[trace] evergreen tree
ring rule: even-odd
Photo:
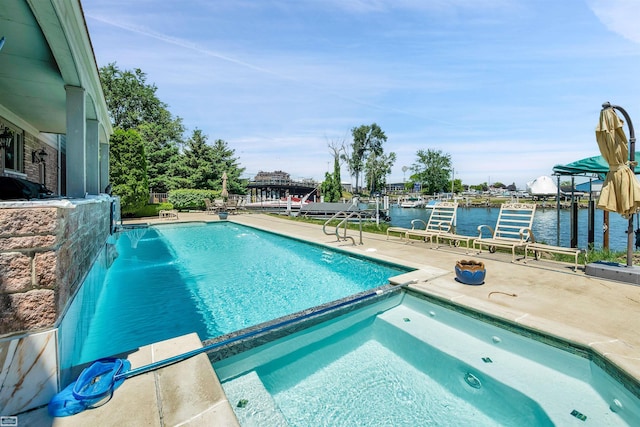
[[[207,136],[203,134],[200,129],[195,129],[190,137],[186,142],[180,169],[183,184],[182,188],[203,189],[217,189],[220,176],[216,176],[214,172],[214,162],[215,156],[213,148],[207,144]]]
[[[333,173],[325,172],[325,179],[321,185],[321,191],[325,201],[328,202],[338,202],[342,199],[341,167],[340,163],[341,155],[344,151],[344,141],[341,142],[333,141],[328,144],[328,146],[332,152],[334,159],[334,168]]]
[[[227,188],[230,194],[246,194],[246,189],[240,178],[245,169],[238,166],[238,159],[234,156],[235,151],[229,147],[227,143],[220,139],[216,140],[212,146],[207,143],[207,137],[200,129],[196,129],[186,143],[185,150],[176,169],[182,188],[221,190],[223,173],[227,172]]]
[[[143,141],[137,131],[131,129],[126,131],[116,127],[110,141],[110,178],[113,194],[120,196],[121,200],[121,207],[123,214],[132,213],[146,204],[149,198],[149,189],[146,171],[146,160]]]
[[[235,151],[228,146],[228,143],[221,139],[217,139],[212,146],[214,157],[214,161],[213,163],[214,175],[218,177],[220,189],[222,184],[222,175],[225,171],[227,174],[227,188],[230,194],[246,194],[246,184],[242,181],[240,177],[246,169],[239,166],[239,159],[235,155]]]

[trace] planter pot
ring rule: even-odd
[[[219,219],[224,220],[226,220],[228,216],[228,212],[220,212],[218,213]]]
[[[486,270],[483,262],[468,260],[457,261],[455,268],[456,278],[459,282],[469,285],[483,285],[486,274]]]

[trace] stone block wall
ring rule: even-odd
[[[94,260],[104,245],[109,234],[111,198],[107,196],[97,196],[90,199],[44,201],[32,202],[0,202],[0,336],[22,332],[29,332],[53,327],[90,268]]]

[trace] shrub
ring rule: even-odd
[[[133,212],[130,216],[136,218],[151,217],[155,217],[159,215],[160,210],[169,210],[174,209],[172,203],[161,203],[159,204],[149,204],[142,207]]]
[[[182,189],[170,191],[168,195],[168,201],[172,204],[174,209],[183,210],[187,210],[191,209],[198,210],[205,210],[205,204],[204,199],[207,198],[213,200],[216,198],[220,198],[220,191],[208,190]]]

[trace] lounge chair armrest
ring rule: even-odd
[[[423,229],[425,229],[427,228],[427,224],[424,220],[418,219],[413,219],[411,222],[411,226],[412,230],[416,229],[415,226],[418,223],[422,223],[423,227]]]
[[[531,243],[535,243],[535,237],[532,229],[528,228],[524,228],[520,229],[520,236],[522,241],[526,241],[527,240],[524,236],[524,233],[527,233],[529,237],[528,240]]]
[[[444,221],[437,223],[439,233],[440,232],[449,232],[451,228],[451,226],[448,222]]]
[[[521,242],[525,242],[529,241],[534,242],[531,239],[533,235],[531,229],[527,227],[524,227],[519,230],[519,233]]]
[[[481,225],[477,227],[477,230],[479,234],[479,238],[482,238],[482,230],[485,228],[489,230],[489,233],[492,237],[494,233],[494,229],[491,226],[487,225]]]

